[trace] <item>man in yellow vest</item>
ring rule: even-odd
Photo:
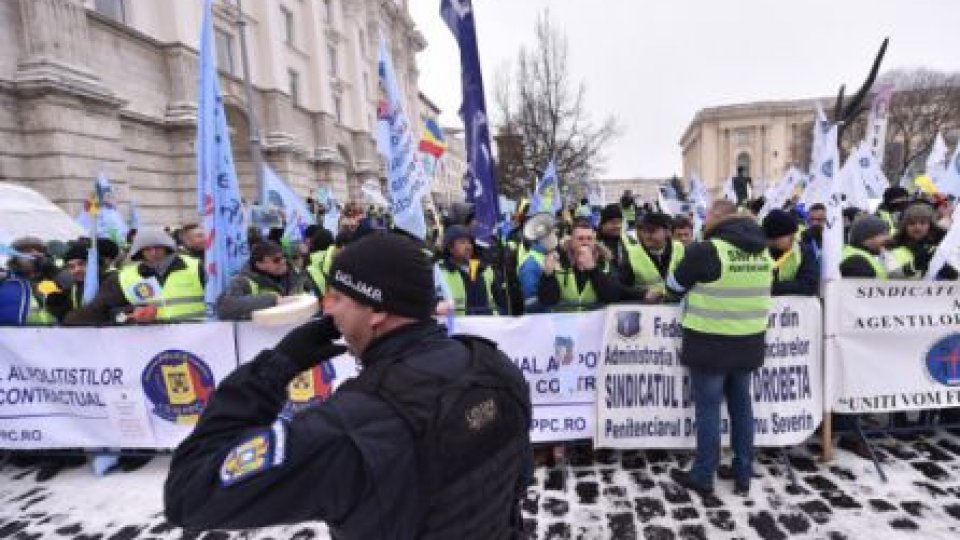
[[[923,279],[927,273],[929,264],[947,232],[937,226],[935,209],[927,203],[915,203],[904,210],[900,224],[893,241],[893,246],[889,253],[894,266],[889,277],[896,279]],[[937,278],[943,280],[958,280],[957,270],[947,262],[938,273]]]
[[[768,243],[770,256],[773,261],[773,280],[772,292],[773,296],[786,295],[814,296],[818,293],[820,270],[816,255],[809,245],[801,244],[798,239],[798,225],[795,218],[788,212],[775,208],[764,217],[762,224]]]
[[[611,255],[604,245],[598,244],[595,232],[589,222],[578,220],[573,223],[570,237],[565,240],[559,252],[552,252],[546,255],[543,265],[537,292],[538,303],[555,311],[579,311],[599,308],[603,305],[621,300],[622,294],[617,277],[611,273]]]
[[[181,253],[192,257],[200,261],[204,261],[206,245],[206,235],[202,226],[196,223],[190,223],[181,228],[178,234],[182,249]]]
[[[456,315],[490,315],[499,313],[498,305],[502,305],[505,300],[501,293],[502,289],[496,281],[493,269],[474,257],[474,236],[465,225],[452,225],[446,229],[443,242],[443,259],[439,262],[440,272],[452,297],[453,305]]]
[[[683,257],[685,248],[680,242],[671,239],[670,232],[673,220],[670,216],[664,213],[651,212],[644,215],[637,225],[638,242],[628,237],[624,241],[627,249],[629,268],[624,267],[621,281],[627,286],[663,290],[665,279]]]
[[[890,240],[890,229],[886,222],[879,217],[870,215],[862,215],[853,222],[849,234],[849,244],[843,247],[840,269],[841,276],[846,277],[888,279],[886,247]]]
[[[217,317],[222,320],[247,320],[251,318],[253,311],[267,308],[282,304],[295,295],[303,294],[308,286],[305,276],[295,271],[288,262],[280,245],[270,240],[260,242],[252,247],[249,261],[238,275],[233,278],[226,291],[221,295],[216,304]]]
[[[901,218],[901,214],[909,204],[909,193],[905,188],[898,186],[891,186],[884,191],[882,202],[877,209],[876,215],[886,223],[892,234],[896,232],[896,228]]]
[[[64,320],[65,325],[92,325],[109,323],[201,320],[205,318],[204,289],[204,276],[202,264],[193,257],[177,254],[174,240],[160,228],[141,228],[137,233],[130,251],[133,263],[127,265],[119,272],[110,276],[101,284],[97,294],[91,303],[69,313]]]
[[[720,405],[725,397],[730,419],[730,441],[734,456],[732,465],[735,493],[748,495],[752,473],[754,421],[750,388],[752,371],[763,365],[768,312],[771,305],[772,262],[767,253],[767,244],[763,231],[752,216],[738,213],[732,201],[721,200],[715,202],[708,212],[704,229],[705,241],[693,245],[667,280],[667,286],[673,294],[687,296],[681,323],[683,328],[681,362],[689,368],[696,420],[696,456],[690,471],[672,470],[671,475],[678,484],[703,494],[712,492],[720,457]]]
[[[62,288],[56,281],[60,270],[41,239],[32,236],[19,238],[10,244],[16,254],[8,264],[9,268],[14,275],[29,282],[31,287],[30,302],[25,325],[52,325],[57,322],[55,317],[47,308],[47,299],[50,294],[59,292]]]
[[[63,257],[65,268],[71,282],[59,291],[47,296],[47,309],[54,315],[58,321],[63,321],[67,314],[83,305],[82,301],[84,292],[87,269],[88,254],[90,242],[87,238],[71,242]],[[114,273],[113,262],[120,254],[119,246],[111,240],[106,238],[98,238],[97,243],[98,267],[98,283],[102,283],[109,273]]]

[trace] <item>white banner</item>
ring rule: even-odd
[[[825,405],[834,412],[845,413],[887,412],[960,406],[960,283],[949,282],[855,280],[846,279],[827,284],[826,295],[825,349],[827,366]]]
[[[592,438],[594,431],[596,391],[595,373],[603,348],[603,326],[606,312],[602,310],[584,313],[528,315],[515,318],[484,316],[456,318],[454,331],[459,334],[473,334],[493,339],[523,373],[530,387],[534,419],[530,437],[535,442],[546,442]]]
[[[0,328],[0,448],[173,448],[189,433],[216,386],[236,365],[231,322],[108,328]]]
[[[609,308],[605,334],[606,346],[598,371],[596,447],[612,448],[695,448],[695,416],[688,370],[679,363],[682,331],[679,306],[617,306]],[[767,346],[765,365],[752,373],[752,389],[756,446],[787,446],[801,443],[812,434],[822,419],[821,354],[821,311],[818,299],[805,297],[775,297],[766,336]],[[721,405],[721,434],[725,445],[729,438],[726,407]]]

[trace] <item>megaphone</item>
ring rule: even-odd
[[[522,231],[525,239],[531,242],[539,242],[542,247],[548,252],[556,249],[559,244],[555,230],[556,220],[552,214],[548,213],[537,213],[527,219]]]

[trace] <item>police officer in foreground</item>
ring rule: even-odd
[[[416,242],[392,233],[378,232],[352,243],[336,255],[330,275],[330,291],[324,301],[326,315],[294,329],[275,346],[238,368],[219,385],[192,434],[175,451],[165,487],[165,510],[168,521],[189,529],[244,528],[312,520],[325,520],[336,538],[500,539],[520,537],[518,498],[526,486],[530,460],[529,426],[531,411],[528,389],[522,375],[493,343],[477,338],[452,338],[430,318],[435,308],[432,267]],[[287,384],[300,372],[338,355],[348,350],[363,364],[359,376],[344,383],[327,401],[287,419],[277,417],[287,398]],[[347,347],[333,343],[342,333]]]
[[[763,365],[768,312],[771,304],[772,264],[764,232],[752,216],[738,213],[732,202],[721,200],[714,202],[708,213],[704,229],[705,241],[692,246],[667,281],[667,287],[674,294],[687,296],[681,323],[683,329],[681,362],[689,368],[697,428],[695,459],[689,471],[672,470],[671,475],[678,484],[702,494],[712,492],[720,457],[720,406],[725,397],[730,420],[730,443],[733,453],[734,493],[748,495],[752,475],[754,421],[750,389],[752,371]]]

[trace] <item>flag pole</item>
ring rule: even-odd
[[[243,15],[242,0],[236,0],[237,17],[236,24],[239,36],[244,85],[246,97],[246,106],[249,128],[249,139],[250,151],[255,170],[258,202],[264,209],[266,205],[262,149],[257,116],[253,104],[253,90],[250,73],[248,53],[245,31],[247,24]]]

